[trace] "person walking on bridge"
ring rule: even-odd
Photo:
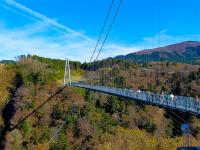
[[[173,102],[176,108],[176,100],[175,102],[176,98],[175,95],[172,94],[170,95],[171,101],[172,106],[173,104]]]
[[[164,100],[164,95],[165,97],[163,90],[161,93],[160,100],[161,104],[163,104]]]

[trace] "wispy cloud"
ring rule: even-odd
[[[51,32],[44,23],[37,23],[14,29],[10,29],[0,24],[0,53],[4,53],[4,55],[0,55],[0,59],[6,58],[11,59],[18,55],[25,54],[34,54],[47,57],[54,58],[59,58],[63,59],[67,57],[74,60],[82,61],[88,61],[92,50],[94,48],[94,44],[86,40],[74,39],[70,37],[71,35],[65,35],[58,33],[51,33]],[[99,58],[100,59],[109,57],[113,57],[117,55],[130,53],[138,50],[138,46],[133,48],[126,46],[121,46],[117,44],[107,44],[103,50]],[[51,34],[56,34],[55,36],[51,36]],[[44,33],[47,32],[47,34]]]
[[[14,13],[16,18],[20,16],[25,17],[29,20],[25,25],[13,28],[6,26],[6,21],[0,20],[0,59],[12,59],[16,56],[23,54],[33,54],[42,56],[47,57],[55,58],[59,58],[63,59],[67,57],[74,60],[82,61],[89,61],[92,51],[95,45],[95,41],[84,34],[84,33],[76,31],[66,26],[59,23],[54,19],[52,19],[40,13],[34,11],[19,3],[14,0],[5,0],[4,3],[0,3],[0,7],[2,7]],[[139,41],[134,43],[119,43],[118,41],[109,43],[106,44],[99,58],[100,59],[109,57],[113,57],[117,55],[123,55],[141,50],[146,49],[152,48],[189,40],[200,40],[200,35],[173,36],[168,34],[168,30],[164,29],[151,37],[145,37]]]
[[[61,32],[65,32],[69,33],[69,32],[75,36],[78,36],[82,38],[91,42],[96,42],[94,41],[81,33],[74,30],[57,22],[54,20],[44,15],[32,10],[29,8],[19,3],[14,0],[5,0],[5,3],[8,5],[13,6],[22,11],[31,17],[35,19],[39,19],[37,20],[47,23],[51,26],[60,31]]]
[[[12,58],[15,56],[22,54],[33,54],[54,58],[62,58],[69,57],[72,59],[83,61],[87,58],[87,55],[83,55],[89,53],[91,47],[93,47],[93,44],[85,40],[81,40],[74,42],[73,40],[69,41],[63,40],[66,39],[66,34],[65,36],[61,35],[51,36],[37,34],[40,30],[44,33],[46,29],[43,24],[39,23],[39,24],[32,25],[21,28],[15,29],[8,29],[5,27],[0,26],[0,50],[3,54],[3,51],[7,57],[8,58]],[[62,39],[62,42],[59,41],[59,39]],[[85,51],[85,53],[80,53],[78,52],[82,52]],[[45,32],[50,32],[51,31],[47,31]]]
[[[24,54],[35,54],[44,56],[49,57],[58,58],[62,58],[69,57],[76,60],[82,61],[86,61],[88,57],[83,54],[89,54],[95,42],[91,39],[80,32],[78,32],[68,27],[63,25],[48,17],[32,10],[13,0],[5,0],[0,6],[14,13],[35,21],[36,23],[20,27],[13,29],[3,26],[0,27],[0,53],[2,53],[0,59],[6,59],[12,58],[17,55]]]
[[[5,0],[6,3],[0,4],[0,6],[5,8],[14,13],[35,21],[36,23],[13,29],[8,28],[4,26],[0,28],[0,49],[5,51],[6,55],[0,55],[4,58],[12,58],[17,55],[24,54],[35,54],[48,57],[58,58],[62,58],[69,57],[76,60],[83,61],[88,61],[91,53],[94,47],[95,41],[91,39],[85,35],[59,23],[53,19],[32,10],[19,3],[14,0]],[[107,44],[104,48],[99,58],[102,59],[107,57],[111,57],[115,56],[119,54],[125,54],[132,51],[133,49],[125,46],[121,46],[117,44]],[[50,36],[53,32],[54,36]],[[117,48],[119,50],[117,54]],[[136,50],[134,47],[134,52]],[[115,51],[116,53],[112,53]]]
[[[175,35],[177,36],[173,35],[167,34],[167,30],[162,30],[162,31],[158,33],[151,37],[147,37],[143,38],[143,42],[138,44],[146,43],[149,48],[159,47],[161,46],[165,46],[171,44],[177,43],[185,41],[191,41],[189,40],[195,41],[199,41],[200,39],[200,34],[183,35]]]

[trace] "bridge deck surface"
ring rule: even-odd
[[[89,90],[101,92],[117,96],[140,102],[147,103],[161,107],[172,109],[175,109],[183,112],[187,112],[191,113],[195,115],[200,115],[200,102],[198,99],[190,98],[192,97],[178,96],[173,96],[166,94],[160,94],[143,91],[137,91],[126,89],[110,87],[94,85],[92,85],[84,83],[70,83],[72,84],[68,84],[68,86],[77,87],[87,89]]]

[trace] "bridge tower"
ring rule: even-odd
[[[71,73],[70,64],[70,60],[66,58],[65,65],[64,78],[64,85],[69,84],[71,84]],[[67,80],[67,71],[68,73],[68,83]]]

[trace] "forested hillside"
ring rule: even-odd
[[[166,46],[153,49],[142,50],[142,51],[137,52],[128,54],[124,56],[118,56],[115,58],[125,60],[130,60],[138,63],[153,62],[151,61],[157,62],[161,62],[165,61],[176,62],[186,63],[193,64],[199,64],[200,58],[200,42],[196,41],[185,41],[187,42],[178,43]]]
[[[0,98],[1,116],[0,121],[1,143],[1,147],[7,150],[30,149],[46,150],[85,149],[110,149],[123,150],[127,149],[144,150],[153,149],[174,150],[184,142],[184,138],[180,131],[180,126],[175,123],[173,114],[167,110],[156,107],[128,101],[120,98],[99,93],[76,88],[67,87],[60,93],[54,97],[17,127],[13,128],[17,124],[27,115],[38,107],[56,92],[62,85],[64,70],[64,61],[33,56],[20,56],[15,64],[0,65]],[[165,92],[196,97],[200,98],[200,71],[199,66],[186,64],[165,62],[154,62],[142,64],[138,64],[126,61],[110,59],[88,64],[87,63],[71,62],[72,74],[72,81],[85,81],[97,84],[135,89],[147,90],[153,92]],[[195,117],[187,114],[180,114],[180,112],[175,112],[191,123],[192,128],[195,132],[196,138],[200,140],[199,134],[200,128],[199,120]],[[197,146],[197,140],[191,139],[192,144]]]
[[[1,112],[0,121],[0,130],[1,132],[4,127],[5,127],[4,125],[4,121],[2,117],[3,117],[2,115],[3,109],[9,101],[9,100],[12,96],[13,93],[16,89],[17,83],[16,79],[17,81],[17,75],[15,69],[12,69],[11,67],[4,65],[0,64],[0,114]]]

